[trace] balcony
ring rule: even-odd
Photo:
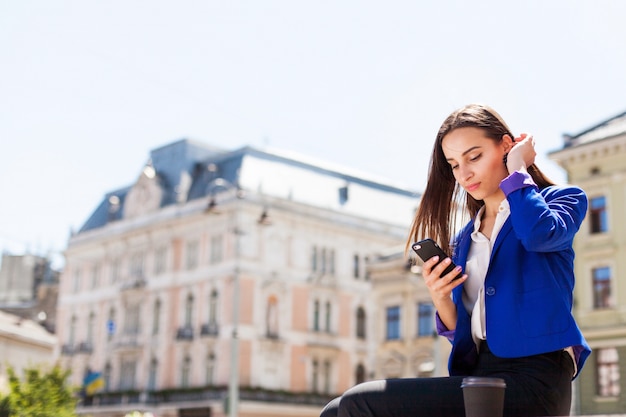
[[[188,326],[178,328],[176,336],[176,340],[193,340],[194,337],[194,333],[192,328]]]
[[[61,354],[65,356],[73,356],[76,351],[76,350],[72,344],[63,344],[61,348]]]
[[[201,327],[201,333],[200,331],[201,336],[217,336],[219,333],[219,327],[217,323],[216,322],[212,322],[207,324],[203,324]]]
[[[146,286],[147,282],[146,278],[141,274],[137,273],[129,277],[121,284],[120,289],[122,291],[126,291],[142,289]]]
[[[79,352],[77,353],[90,354],[93,352],[93,344],[90,342],[83,342],[79,343],[77,351]]]
[[[139,333],[121,333],[123,334],[116,335],[114,339],[114,347],[117,349],[137,349],[141,348],[141,339]]]
[[[184,402],[189,407],[205,405],[207,401],[221,400],[226,397],[228,388],[224,386],[207,386],[203,387],[175,388],[154,391],[132,391],[105,392],[95,394],[92,402],[81,404],[86,412],[89,408],[107,405],[140,404],[145,404],[153,406],[161,404],[174,404]],[[240,400],[268,403],[305,404],[321,407],[329,402],[335,396],[310,392],[299,392],[277,391],[246,387],[241,387]]]

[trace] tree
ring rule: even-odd
[[[49,370],[38,367],[24,368],[22,380],[17,376],[12,366],[7,369],[10,391],[8,395],[0,400],[0,417],[76,417],[75,409],[77,401],[74,390],[68,386],[67,382],[70,372],[62,369],[57,364]]]

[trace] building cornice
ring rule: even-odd
[[[554,161],[564,168],[576,163],[583,161],[589,162],[597,160],[602,160],[607,156],[614,156],[620,153],[626,153],[626,134],[619,134],[621,135],[606,138],[554,151],[548,153],[549,158]]]

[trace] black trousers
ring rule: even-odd
[[[566,351],[559,351],[521,358],[499,358],[490,351],[486,343],[482,343],[477,367],[472,375],[504,378],[506,385],[504,411],[504,417],[568,416],[571,404],[571,381],[574,369],[573,361]],[[461,384],[463,376],[450,377],[393,379],[365,382],[350,389],[341,396],[331,401],[322,411],[320,417],[433,417],[463,417],[465,413]]]

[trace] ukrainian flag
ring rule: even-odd
[[[105,382],[103,376],[101,372],[91,372],[90,370],[84,379],[84,386],[85,392],[87,396],[91,396],[100,390],[105,387]]]

